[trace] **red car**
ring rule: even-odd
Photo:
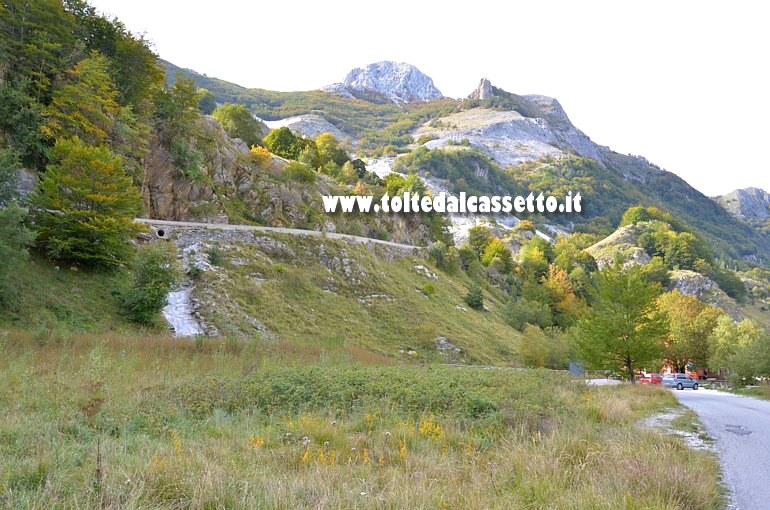
[[[663,384],[662,383],[662,375],[653,373],[644,375],[639,378],[639,384],[659,385]]]

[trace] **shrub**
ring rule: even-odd
[[[453,247],[449,248],[443,241],[437,241],[432,243],[428,251],[429,260],[433,262],[437,267],[451,274],[455,273],[459,266],[459,259],[458,252]]]
[[[534,224],[531,220],[522,220],[516,225],[516,230],[521,231],[526,231],[535,232],[536,228]]]
[[[464,299],[465,303],[470,307],[477,310],[484,309],[483,292],[481,288],[478,284],[473,284],[470,288]]]
[[[255,145],[250,149],[250,154],[254,162],[261,168],[267,168],[271,164],[273,157],[269,150],[261,146]]]
[[[175,253],[171,249],[161,245],[149,245],[140,249],[133,268],[133,282],[131,288],[122,296],[123,306],[130,319],[142,324],[152,324],[158,314],[167,303],[167,295],[178,278],[179,274]]]
[[[19,291],[17,286],[13,284],[13,276],[18,271],[28,255],[27,248],[32,242],[34,237],[32,233],[24,227],[25,210],[13,203],[7,207],[0,208],[0,260],[3,260],[0,264],[0,308],[8,306],[15,301]]]
[[[193,141],[182,137],[173,139],[170,143],[168,150],[177,169],[182,176],[194,182],[199,182],[204,179],[205,175],[201,168],[203,160],[203,155],[195,146]]]
[[[548,306],[542,303],[522,298],[520,301],[513,300],[509,301],[502,310],[503,320],[512,327],[519,331],[523,331],[527,325],[536,325],[544,328],[552,325],[552,319],[550,310]]]
[[[15,198],[16,192],[15,188],[16,182],[16,171],[21,165],[18,153],[14,149],[0,148],[0,208]]]
[[[291,181],[310,184],[314,183],[316,179],[316,174],[312,169],[301,163],[297,162],[290,162],[283,170],[283,176],[287,181]]]
[[[221,250],[213,247],[206,251],[209,262],[212,266],[221,266],[224,260],[224,256]]]

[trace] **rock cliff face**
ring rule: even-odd
[[[327,215],[323,213],[322,195],[342,194],[343,190],[320,174],[314,184],[304,184],[286,180],[281,176],[286,160],[276,157],[264,167],[259,167],[250,159],[248,146],[238,139],[230,139],[221,126],[213,117],[205,116],[199,120],[202,133],[200,148],[204,154],[202,172],[205,176],[196,183],[184,178],[174,164],[171,154],[155,139],[151,144],[149,153],[145,160],[145,181],[142,187],[145,215],[155,219],[212,223],[233,223],[254,222],[269,226],[322,230],[379,238],[386,234],[389,240],[406,244],[424,245],[430,241],[430,229],[420,222],[417,216],[393,214],[389,215]]]
[[[763,222],[770,218],[770,194],[762,189],[750,187],[748,188],[735,190],[725,195],[715,197],[715,200],[731,214],[739,219],[750,222]]]
[[[643,249],[636,244],[640,233],[637,225],[628,225],[618,229],[611,235],[586,249],[586,250],[596,261],[599,268],[603,269],[612,265],[617,254],[623,257],[624,263],[624,267],[629,267],[635,265],[643,265],[649,263],[651,259]]]
[[[319,134],[327,132],[331,133],[339,140],[345,140],[350,138],[349,134],[345,133],[329,122],[322,116],[315,114],[306,114],[274,121],[264,121],[269,129],[274,129],[286,126],[295,134],[312,138],[316,138]]]
[[[249,187],[247,167],[238,161],[249,149],[242,141],[229,139],[220,124],[212,117],[207,116],[201,118],[199,122],[204,137],[214,143],[206,156],[203,171],[208,178],[199,183],[182,178],[168,150],[156,139],[151,142],[149,153],[145,161],[145,182],[142,189],[146,212],[153,218],[180,221],[198,221],[212,223],[228,223],[228,218],[220,201],[213,188],[218,185],[232,187],[234,191]]]
[[[693,296],[706,303],[723,310],[735,321],[739,321],[745,318],[745,314],[740,308],[738,304],[723,291],[719,287],[714,281],[707,277],[695,272],[687,270],[670,271],[670,281],[669,290],[677,290],[683,294]]]
[[[572,124],[565,111],[556,99],[540,95],[519,96],[494,87],[486,77],[469,96],[469,100],[482,101],[481,107],[463,110],[422,126],[414,133],[415,137],[426,136],[434,139],[424,145],[429,148],[441,147],[451,142],[466,140],[472,145],[480,149],[502,166],[513,166],[548,156],[559,157],[574,153],[602,161],[604,152],[610,150],[596,144],[586,135]],[[505,109],[485,108],[485,102],[491,100],[505,103]]]
[[[486,100],[492,97],[494,94],[493,88],[491,82],[486,78],[482,78],[479,85],[476,90],[469,95],[469,99],[473,99]]]
[[[354,97],[355,93],[376,93],[397,102],[428,101],[443,97],[430,78],[411,64],[388,61],[383,61],[367,65],[365,68],[355,68],[348,74],[343,82],[327,86],[324,90],[348,97]]]

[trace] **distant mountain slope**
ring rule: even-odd
[[[399,136],[404,136],[419,123],[412,120],[401,126],[407,116],[415,116],[420,119],[433,116],[433,112],[455,108],[459,102],[449,99],[443,99],[427,102],[405,103],[397,104],[387,97],[375,91],[361,91],[348,89],[348,94],[340,94],[322,90],[287,92],[280,92],[261,89],[250,89],[222,80],[204,75],[193,70],[181,68],[169,62],[160,60],[166,72],[167,81],[171,84],[175,81],[177,72],[194,80],[196,86],[208,89],[214,94],[218,103],[230,102],[244,104],[257,116],[269,122],[309,114],[319,115],[347,135],[360,138],[395,125],[397,129],[387,135],[384,140],[375,142],[386,145]]]
[[[770,216],[770,194],[764,190],[759,188],[750,187],[743,189],[738,189],[721,196],[715,197],[715,200],[731,214],[737,218],[749,222],[754,222],[759,223],[767,221]]]
[[[270,121],[311,114],[319,116],[344,133],[359,141],[358,150],[408,151],[414,147],[411,143],[419,137],[428,149],[442,149],[447,145],[467,143],[499,164],[502,169],[513,166],[512,174],[523,186],[544,191],[569,188],[578,191],[587,186],[585,195],[589,196],[583,218],[572,218],[581,228],[609,234],[615,227],[623,211],[630,206],[641,204],[661,207],[680,218],[706,239],[720,258],[766,264],[770,245],[769,235],[735,218],[716,202],[691,187],[681,178],[654,165],[642,157],[620,154],[594,142],[574,125],[556,99],[538,95],[517,95],[493,86],[487,79],[462,103],[449,99],[397,104],[381,93],[392,89],[373,90],[357,83],[374,83],[374,78],[361,77],[361,72],[351,73],[349,84],[355,84],[357,89],[341,84],[347,92],[340,95],[340,91],[274,92],[261,89],[248,89],[164,62],[170,81],[178,71],[194,79],[197,85],[211,90],[219,102],[236,102],[244,104],[260,117]],[[399,76],[377,76],[377,83],[399,83]],[[568,217],[553,217],[548,222],[570,222]]]
[[[719,257],[766,263],[766,254],[770,249],[770,236],[734,218],[712,200],[693,188],[677,175],[659,168],[642,157],[621,154],[596,143],[574,126],[557,100],[539,95],[520,96],[495,87],[484,78],[464,102],[462,110],[424,125],[415,132],[415,136],[429,139],[425,146],[433,149],[459,143],[468,143],[503,166],[514,166],[512,173],[533,191],[584,190],[587,197],[583,218],[571,218],[579,224],[593,218],[605,221],[592,221],[592,227],[607,233],[616,226],[623,211],[630,206],[638,204],[656,205],[679,217],[707,240]],[[571,219],[555,217],[555,221]],[[584,158],[574,158],[575,153]]]
[[[342,131],[354,135],[359,135],[367,129],[381,129],[393,122],[404,112],[398,106],[383,96],[377,97],[367,97],[367,100],[344,96],[321,90],[290,92],[278,92],[261,89],[250,89],[222,80],[210,77],[189,69],[184,69],[166,61],[160,61],[166,71],[168,83],[173,83],[178,72],[194,80],[196,86],[208,89],[215,95],[217,102],[222,103],[227,102],[245,104],[256,116],[269,121],[307,114],[319,114]]]

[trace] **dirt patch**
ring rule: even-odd
[[[640,426],[661,430],[659,431],[679,437],[687,444],[687,446],[696,450],[714,451],[713,439],[706,433],[702,425],[694,414],[686,409],[682,408],[671,408],[665,410],[661,413],[654,415],[639,422]]]

